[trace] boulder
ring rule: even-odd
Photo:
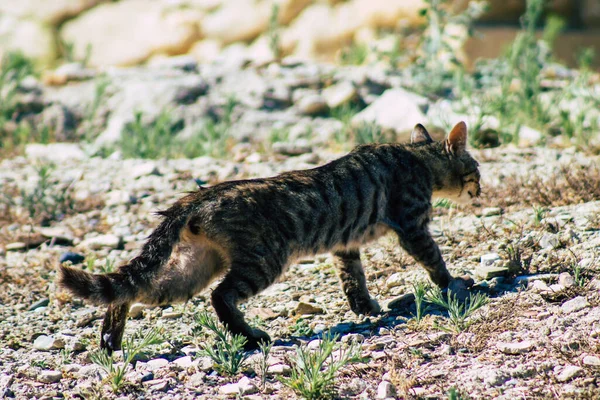
[[[54,36],[51,28],[45,24],[31,20],[21,19],[9,14],[4,14],[0,8],[0,58],[5,52],[12,51],[20,51],[26,56],[42,64],[47,64],[54,60],[57,55]]]
[[[329,55],[330,59],[337,50],[351,41],[356,33],[363,28],[367,27],[375,29],[380,28],[395,28],[398,24],[414,26],[422,22],[419,12],[426,3],[422,0],[351,0],[345,2],[341,2],[332,7],[326,4],[320,3],[314,4],[308,7],[282,32],[281,39],[282,47],[285,53],[293,52],[300,57],[311,57]]]
[[[226,45],[238,41],[249,41],[254,39],[264,32],[268,30],[271,16],[273,12],[273,6],[277,3],[279,7],[278,16],[278,22],[283,25],[287,24],[310,3],[310,0],[280,0],[274,1],[238,0],[231,0],[233,1],[224,2],[222,7],[215,12],[208,15],[202,20],[202,32],[205,37],[218,40]]]
[[[155,54],[163,53],[172,55],[185,53],[200,36],[198,22],[201,16],[199,11],[187,8],[181,8],[161,2],[148,2],[144,0],[130,0],[121,2],[102,4],[63,25],[60,34],[62,40],[73,45],[76,58],[83,59],[89,51],[89,64],[95,66],[118,65],[132,65],[143,61]]]
[[[6,0],[0,2],[0,14],[10,14],[22,18],[33,19],[54,26],[56,26],[68,19],[78,15],[84,11],[98,4],[108,0],[54,0],[50,1],[46,0]]]
[[[408,133],[404,141],[410,137],[410,133],[416,124],[426,122],[426,117],[423,111],[426,107],[428,103],[427,99],[419,95],[412,93],[400,88],[387,89],[376,101],[352,118],[352,125],[358,125],[366,123],[374,123],[385,130],[391,130],[397,133]],[[398,141],[403,141],[401,137]]]

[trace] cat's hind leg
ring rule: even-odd
[[[240,334],[246,337],[247,341],[245,348],[250,349],[257,348],[260,342],[268,343],[272,340],[266,332],[253,328],[245,321],[243,313],[237,308],[238,304],[263,290],[276,280],[282,268],[261,262],[247,262],[241,263],[233,262],[230,270],[222,281],[212,293],[211,298],[212,304],[220,321],[234,334]]]
[[[113,304],[109,305],[105,315],[101,332],[101,340],[100,344],[101,348],[106,350],[110,355],[114,351],[122,349],[121,348],[122,339],[127,319],[129,307],[129,303],[125,303],[121,304]]]
[[[360,251],[357,249],[337,251],[334,254],[338,261],[339,274],[343,290],[347,298],[352,311],[357,314],[371,315],[376,314],[380,311],[380,307],[378,303],[370,297],[366,284],[366,280],[362,264],[360,258]]]

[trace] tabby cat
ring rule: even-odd
[[[467,129],[463,121],[455,126],[444,141],[434,142],[423,126],[418,124],[411,134],[411,144],[372,144],[359,146],[346,156],[314,169],[288,172],[275,177],[225,182],[187,195],[161,214],[165,218],[151,235],[138,256],[112,273],[96,275],[68,266],[61,266],[59,284],[77,296],[108,306],[102,328],[101,347],[111,351],[120,348],[129,307],[134,302],[158,305],[186,301],[224,274],[223,279],[212,293],[212,304],[219,318],[232,333],[245,335],[249,348],[270,339],[267,334],[248,325],[238,307],[239,303],[260,292],[276,281],[293,261],[299,257],[332,250],[338,261],[342,286],[352,311],[358,314],[376,314],[380,309],[377,302],[369,296],[358,247],[392,230],[397,234],[401,246],[427,270],[432,281],[444,289],[452,280],[438,247],[428,231],[432,195],[467,203],[480,194],[478,163],[466,151]]]

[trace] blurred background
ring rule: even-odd
[[[425,27],[426,17],[421,11],[433,1],[417,0],[91,0],[0,0],[0,52],[19,50],[42,67],[54,66],[63,61],[83,61],[90,66],[128,66],[146,62],[161,56],[189,54],[201,63],[210,62],[225,54],[231,57],[241,57],[260,62],[273,57],[273,31],[277,30],[277,56],[293,55],[306,59],[340,63],[357,62],[356,57],[368,59],[367,52],[374,48],[395,51],[411,48],[417,44],[419,32]],[[477,57],[497,57],[514,39],[520,27],[526,7],[526,0],[490,0],[479,10],[468,0],[453,0],[448,2],[452,13],[460,13],[473,6],[474,34],[465,40],[460,40],[460,59],[470,66]],[[600,0],[547,0],[539,27],[550,17],[559,30],[554,47],[556,57],[571,66],[576,65],[579,53],[586,48],[600,50]],[[457,37],[464,35],[459,24],[449,27]]]

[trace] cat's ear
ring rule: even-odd
[[[450,153],[456,155],[460,154],[466,150],[467,138],[467,127],[465,122],[461,121],[455,125],[449,134],[446,143],[446,150]]]
[[[417,124],[414,128],[411,134],[411,143],[420,143],[422,142],[429,143],[433,142],[433,140],[423,125],[419,124]]]

